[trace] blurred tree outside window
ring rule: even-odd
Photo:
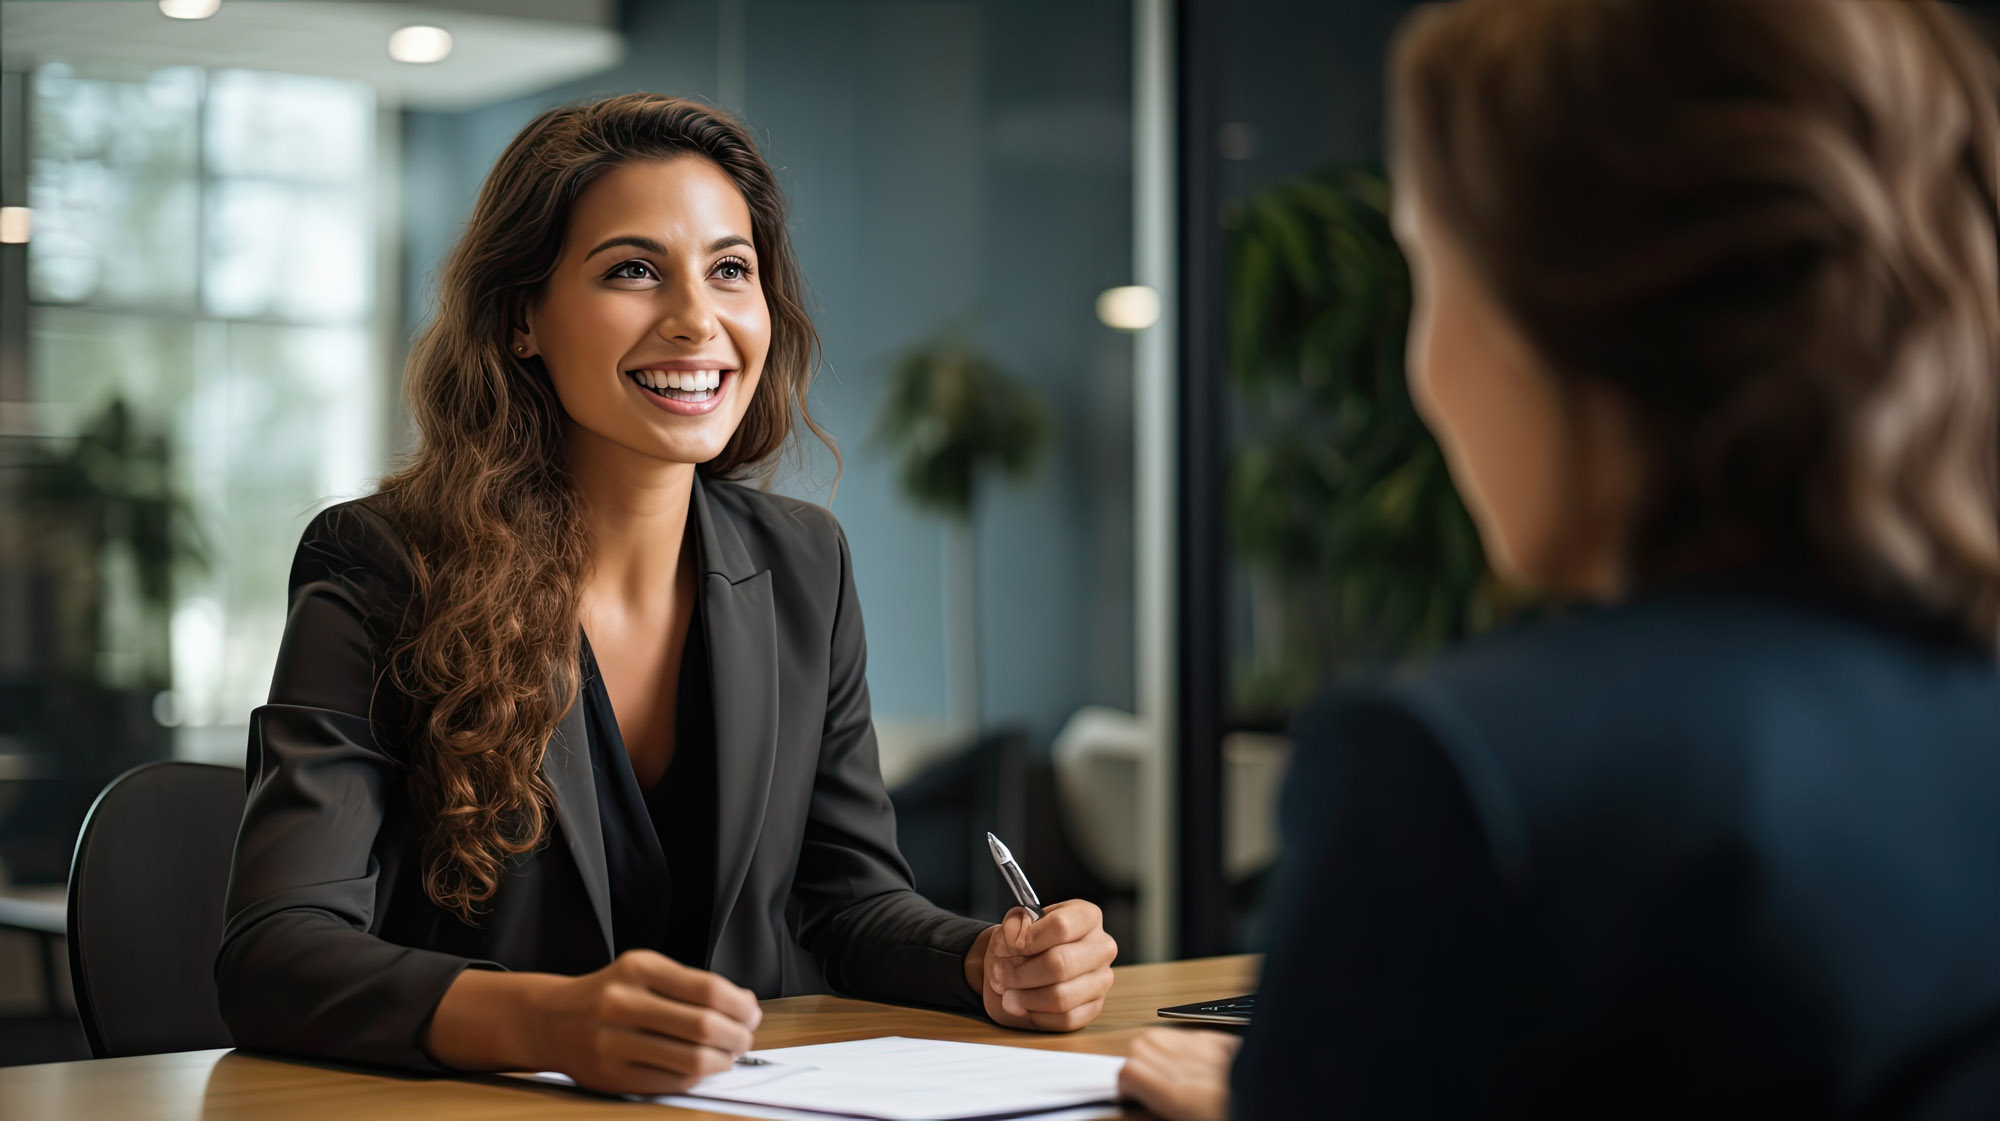
[[[33,73],[26,110],[34,233],[28,247],[30,433],[8,432],[5,462],[20,489],[0,558],[43,602],[0,671],[11,704],[0,736],[50,755],[81,784],[109,777],[91,772],[168,753],[238,762],[249,711],[263,701],[287,610],[286,585],[292,552],[307,517],[327,500],[362,493],[385,466],[385,380],[375,327],[375,97],[367,85],[325,78],[179,67],[142,71],[56,62]],[[113,516],[85,557],[48,527],[92,523],[83,509],[138,508],[138,494],[165,523],[154,537],[132,533],[128,515]],[[101,729],[75,714],[94,705],[126,713]],[[11,849],[3,853],[17,877],[34,874]],[[0,843],[20,833],[15,822],[0,824]]]

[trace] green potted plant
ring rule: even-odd
[[[1282,181],[1239,204],[1225,216],[1228,290],[1226,356],[1235,440],[1228,467],[1226,527],[1245,574],[1252,641],[1232,667],[1231,697],[1240,714],[1277,715],[1299,704],[1318,681],[1346,665],[1412,656],[1491,625],[1503,607],[1471,522],[1451,483],[1442,454],[1414,409],[1405,382],[1404,349],[1411,309],[1408,269],[1390,230],[1388,184],[1368,169],[1334,168]]]
[[[21,507],[37,541],[36,551],[80,588],[63,603],[65,645],[56,663],[64,674],[93,679],[108,687],[163,689],[170,683],[171,668],[164,638],[176,571],[205,567],[205,552],[190,503],[173,486],[171,449],[165,435],[144,431],[123,399],[114,399],[69,441],[31,443],[20,462],[19,491]],[[108,634],[106,611],[120,599],[130,601],[142,612],[142,636]]]
[[[959,336],[945,333],[911,348],[892,360],[875,435],[877,444],[894,457],[900,490],[915,508],[944,518],[945,528],[946,624],[953,721],[963,732],[976,729],[982,720],[978,679],[975,515],[984,483],[995,475],[1019,481],[1031,476],[1047,446],[1051,424],[1040,397]]]
[[[206,553],[189,503],[173,485],[171,447],[165,435],[144,430],[123,400],[112,400],[71,438],[9,437],[5,520],[0,529],[0,577],[25,584],[39,605],[22,630],[33,658],[31,673],[0,682],[9,695],[0,735],[13,741],[40,792],[0,811],[0,863],[18,883],[61,882],[77,825],[90,801],[109,778],[134,765],[167,756],[170,732],[161,724],[157,701],[172,684],[170,621],[176,573],[204,568]]]

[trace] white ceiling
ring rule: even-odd
[[[447,0],[431,5],[332,0],[224,0],[217,15],[197,22],[167,18],[153,0],[5,0],[0,3],[0,56],[11,70],[49,61],[104,62],[237,68],[342,77],[371,83],[383,105],[423,109],[459,110],[514,97],[607,69],[621,60],[624,40],[612,26],[611,0],[530,3],[520,0]],[[442,62],[420,66],[390,60],[386,45],[392,30],[414,23],[444,27],[454,37],[453,53]]]

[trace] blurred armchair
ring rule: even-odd
[[[1088,874],[1114,893],[1130,897],[1139,883],[1141,862],[1140,796],[1150,786],[1144,769],[1164,763],[1153,733],[1131,714],[1097,705],[1079,709],[1056,735],[1052,752],[1053,771],[1063,819]],[[1291,748],[1283,737],[1238,731],[1223,740],[1223,813],[1225,870],[1242,909],[1252,908],[1264,873],[1276,859],[1279,845],[1276,807]]]

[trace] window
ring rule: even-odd
[[[382,355],[373,333],[375,105],[367,85],[324,78],[178,67],[133,73],[52,63],[32,76],[30,192],[37,227],[29,248],[30,391],[44,435],[57,445],[104,426],[118,409],[130,427],[120,479],[104,485],[141,489],[176,527],[151,545],[113,525],[104,530],[92,608],[99,620],[91,670],[103,688],[152,692],[155,719],[184,727],[176,753],[234,761],[242,748],[236,730],[263,699],[284,622],[289,559],[305,520],[326,500],[362,492],[383,467],[385,406]],[[143,593],[164,567],[171,577],[165,603]]]

